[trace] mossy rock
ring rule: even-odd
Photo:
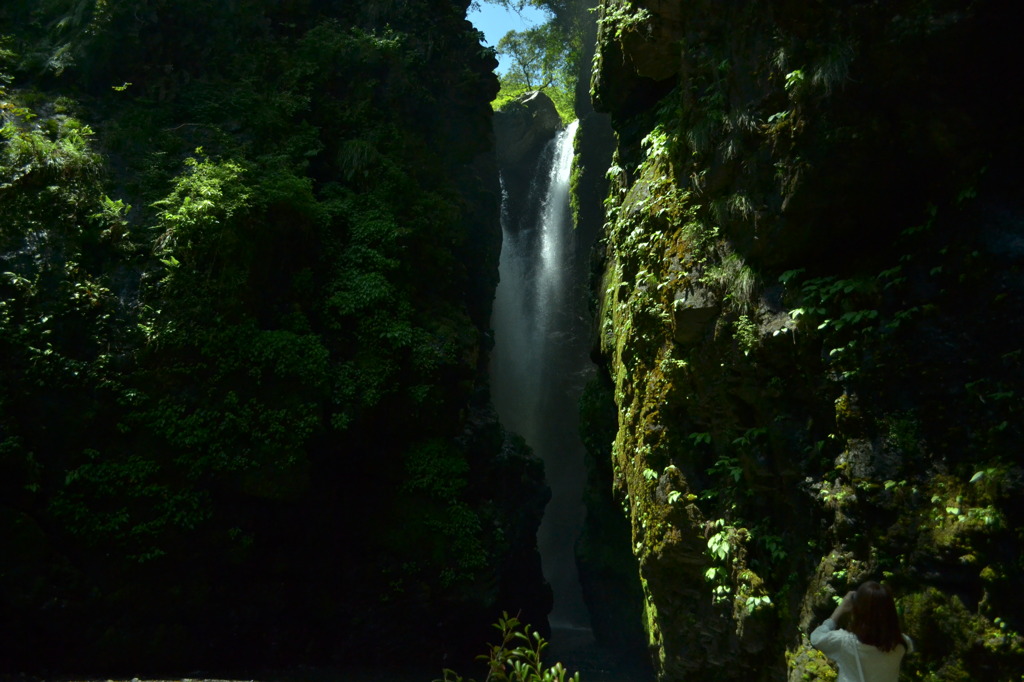
[[[805,643],[794,652],[787,652],[786,657],[788,672],[788,682],[831,682],[837,679],[837,672],[835,667],[823,653]]]
[[[906,633],[914,640],[915,652],[906,660],[905,667],[915,679],[924,679],[945,682],[968,680],[1010,679],[1019,672],[1024,661],[1024,638],[1009,628],[1001,618],[990,619],[979,613],[969,611],[959,596],[948,594],[934,587],[930,587],[921,592],[906,596],[899,603]]]

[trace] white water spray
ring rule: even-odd
[[[534,452],[544,460],[547,479],[552,493],[538,536],[544,574],[554,590],[552,626],[589,628],[589,617],[583,601],[574,555],[574,544],[582,528],[584,516],[582,495],[586,477],[582,446],[578,432],[578,399],[590,365],[587,355],[586,329],[575,293],[582,265],[577,263],[575,237],[569,210],[569,182],[577,122],[554,137],[542,160],[527,201],[539,202],[540,210],[525,213],[538,216],[534,224],[509,225],[508,210],[503,210],[503,240],[492,323],[496,338],[491,363],[492,397],[500,418],[505,427],[522,435]]]

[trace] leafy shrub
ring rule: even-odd
[[[477,659],[487,663],[488,669],[487,682],[564,682],[568,680],[579,682],[579,672],[569,675],[562,663],[558,662],[547,668],[542,661],[542,654],[548,643],[536,631],[532,631],[528,624],[522,623],[516,618],[504,613],[494,626],[501,634],[501,643],[490,645],[487,655],[482,655]],[[464,682],[464,678],[451,669],[445,669],[442,680],[434,682]],[[471,679],[465,682],[475,682]]]

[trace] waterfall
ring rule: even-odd
[[[582,528],[584,516],[582,497],[586,477],[583,446],[578,435],[578,400],[591,366],[587,354],[587,331],[580,292],[587,273],[586,262],[579,263],[569,208],[569,181],[577,122],[556,135],[543,153],[519,222],[513,226],[507,206],[502,209],[503,240],[499,266],[500,280],[496,293],[492,319],[495,341],[491,362],[491,382],[493,401],[504,426],[521,435],[543,461],[552,496],[537,536],[544,574],[553,589],[554,605],[550,620],[554,628],[590,628],[589,616],[583,600],[574,554],[574,545]]]

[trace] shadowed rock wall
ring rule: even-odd
[[[1020,443],[1024,210],[1019,193],[1021,74],[991,67],[1012,62],[1020,9],[1000,2],[883,3],[677,2],[602,2],[593,101],[611,116],[619,144],[611,166],[597,336],[618,418],[611,458],[615,496],[629,522],[644,592],[649,645],[660,679],[773,680],[832,679],[828,662],[808,646],[807,634],[834,607],[833,598],[869,578],[886,580],[896,590],[906,629],[919,646],[904,668],[931,679],[1010,679],[1023,664],[1019,536],[1023,521]]]

